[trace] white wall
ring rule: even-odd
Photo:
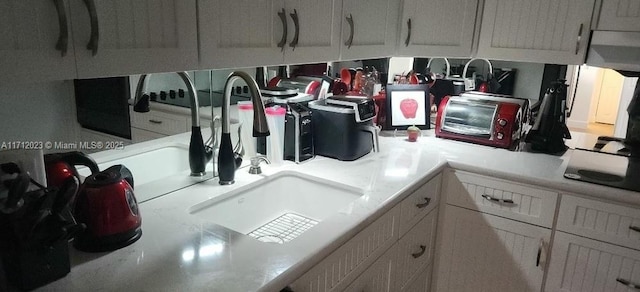
[[[60,141],[69,142],[76,141],[79,134],[79,129],[76,121],[75,102],[73,91],[73,80],[41,83],[31,83],[19,85],[9,84],[0,84],[0,120],[2,125],[0,129],[0,142],[17,141]]]
[[[595,121],[595,112],[598,105],[594,104],[598,101],[592,97],[594,97],[594,92],[599,92],[600,90],[602,75],[601,68],[582,65],[580,69],[580,74],[575,95],[573,109],[571,115],[567,120],[567,125],[570,127],[586,129],[589,123]],[[568,99],[571,99],[571,92],[569,92]]]

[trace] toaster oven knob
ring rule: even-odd
[[[498,122],[499,125],[503,127],[507,125],[507,120],[505,119],[499,119]]]
[[[496,135],[496,137],[498,140],[502,140],[504,138],[504,134],[502,132],[498,132]]]

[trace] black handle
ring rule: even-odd
[[[542,250],[542,246],[540,246],[537,252],[536,261],[536,267],[539,267],[541,258]]]
[[[407,48],[410,42],[412,29],[411,20],[411,18],[410,17],[407,21],[408,32],[407,37],[405,41],[405,46],[407,46]]]
[[[53,215],[61,214],[74,198],[78,190],[80,184],[78,179],[74,176],[67,178],[59,189],[55,199],[53,203],[52,210]]]
[[[64,0],[53,0],[58,14],[59,28],[59,33],[58,40],[56,44],[55,49],[60,51],[62,57],[66,56],[68,48],[68,22],[65,8],[64,4]]]
[[[617,278],[616,281],[622,284],[623,284],[628,287],[633,289],[640,290],[640,285],[633,283],[627,280],[621,278]]]
[[[352,14],[349,14],[349,15],[346,19],[350,26],[350,36],[346,42],[345,41],[345,46],[347,46],[349,48],[351,48],[353,42],[354,32],[354,24]]]
[[[416,204],[416,207],[421,208],[423,208],[429,205],[431,201],[431,198],[426,197],[424,198],[425,202],[424,203],[420,203]]]
[[[635,226],[631,225],[630,227],[629,225],[629,229],[636,232],[640,232],[640,227]]]
[[[87,45],[87,50],[91,50],[93,57],[97,55],[99,44],[99,26],[97,13],[95,4],[94,0],[83,0],[86,6],[90,17],[91,29],[91,34],[89,42]]]
[[[149,119],[149,123],[150,122],[154,124],[162,124],[162,121],[157,120],[153,119]]]
[[[418,258],[422,256],[424,254],[426,250],[426,246],[424,245],[420,245],[421,252],[420,250],[420,252],[411,254],[413,258]]]
[[[279,13],[278,11],[278,16],[279,16],[282,22],[283,28],[283,32],[282,37],[280,41],[277,46],[282,49],[280,50],[283,51],[284,51],[284,47],[286,43],[287,33],[287,26],[286,13],[284,7]]]
[[[290,15],[294,23],[295,29],[294,37],[292,41],[290,42],[289,46],[293,48],[294,50],[297,45],[299,40],[299,21],[297,11],[298,10],[294,9],[294,13],[291,13]]]
[[[14,212],[16,207],[20,207],[19,204],[22,199],[27,191],[30,184],[31,177],[25,172],[20,172],[16,178],[10,181],[10,184],[6,201],[4,207],[6,213],[10,213]]]
[[[513,200],[509,199],[500,199],[484,194],[481,196],[486,199],[497,203],[506,204],[515,204]]]
[[[99,168],[95,160],[88,155],[82,152],[78,151],[73,151],[61,154],[61,160],[69,164],[74,166],[79,165],[88,167],[91,171],[92,175],[99,172]]]

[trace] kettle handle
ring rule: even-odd
[[[134,188],[134,180],[132,172],[125,166],[121,164],[117,164],[119,165],[114,165],[110,167],[103,171],[103,173],[113,173],[116,178],[117,176],[118,181],[122,179],[126,180],[131,187]]]
[[[99,168],[95,160],[86,154],[82,152],[78,151],[71,151],[73,152],[62,153],[59,159],[73,166],[78,165],[86,166],[90,169],[92,174],[99,173]]]

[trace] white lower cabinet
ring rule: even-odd
[[[436,230],[437,213],[437,209],[429,213],[405,235],[398,242],[398,248],[397,265],[395,270],[396,274],[395,278],[397,283],[395,291],[413,291],[406,288],[413,282],[411,281],[421,276],[420,272],[432,262]]]
[[[404,287],[401,291],[404,292],[426,292],[430,291],[431,279],[433,264],[431,264],[419,271],[416,277]]]
[[[417,188],[403,200],[341,246],[287,287],[290,291],[301,292],[360,291],[373,292],[392,291],[425,291],[429,284],[435,241],[438,208],[431,204],[438,201],[441,175],[437,175],[425,184]],[[399,230],[408,230],[400,237]],[[424,289],[414,290],[414,287],[425,287]]]
[[[554,241],[551,256],[548,279],[545,287],[545,291],[588,291],[593,292],[636,291],[640,290],[640,252],[635,250],[557,231]]]
[[[393,273],[396,263],[397,243],[391,248],[364,272],[352,283],[344,291],[363,292],[361,291],[374,292],[390,292],[395,291],[392,286],[394,282]]]
[[[447,205],[445,209],[444,221],[441,233],[442,239],[439,243],[438,266],[436,266],[435,283],[436,291],[472,291],[476,292],[481,291],[493,292],[502,291],[540,291],[543,283],[544,265],[551,234],[550,229],[540,227],[459,207]]]

